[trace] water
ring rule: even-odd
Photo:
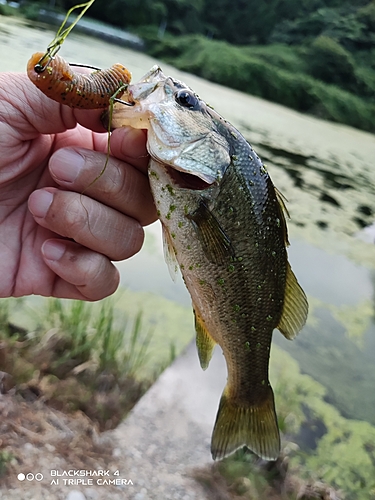
[[[348,127],[319,120],[231,89],[207,82],[197,77],[185,74],[143,54],[119,47],[72,32],[60,53],[67,60],[106,68],[117,62],[122,62],[132,71],[134,80],[139,79],[154,63],[159,63],[167,73],[186,82],[221,114],[239,128],[266,163],[274,182],[288,200],[287,205],[292,218],[289,222],[290,247],[289,252],[291,264],[299,280],[309,297],[310,313],[307,325],[295,342],[287,342],[277,331],[274,337],[276,342],[295,357],[303,370],[327,387],[327,398],[346,417],[367,420],[375,425],[375,370],[373,362],[375,354],[375,326],[374,322],[375,288],[375,246],[360,239],[357,235],[375,220],[375,136]],[[122,284],[133,290],[152,292],[189,307],[190,299],[181,280],[173,284],[164,263],[159,225],[155,224],[146,229],[146,241],[143,250],[136,256],[119,264]],[[43,50],[54,37],[54,31],[42,26],[35,30],[20,21],[0,17],[1,68],[6,71],[23,71],[32,52]]]

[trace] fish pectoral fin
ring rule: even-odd
[[[306,322],[308,311],[308,304],[306,296],[299,284],[288,262],[287,265],[286,284],[284,304],[281,318],[277,327],[282,334],[289,340],[294,339]]]
[[[202,369],[205,370],[208,368],[213,352],[216,343],[211,336],[208,331],[199,313],[194,309],[195,324],[196,334],[196,342],[200,364]]]
[[[224,264],[230,261],[231,258],[234,258],[235,253],[230,240],[216,218],[209,209],[204,199],[201,197],[197,210],[186,216],[192,222],[198,238],[202,246],[204,253],[209,261],[218,264]]]
[[[268,385],[268,390],[265,398],[262,404],[255,406],[240,406],[229,397],[227,388],[225,389],[221,398],[211,443],[211,452],[214,460],[221,459],[233,453],[242,446],[246,446],[252,451],[260,457],[266,460],[277,460],[280,450],[280,439],[274,402],[274,398],[272,388]]]
[[[283,231],[285,245],[289,247],[288,233],[285,215],[289,218],[290,218],[290,216],[288,210],[286,206],[286,201],[287,201],[283,194],[275,187],[275,190],[276,198],[281,210],[280,212],[281,218],[281,227]]]
[[[163,245],[164,255],[165,261],[167,265],[169,273],[173,281],[175,282],[178,269],[178,263],[176,257],[175,252],[170,235],[166,227],[162,223],[162,229]]]

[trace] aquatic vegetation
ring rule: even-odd
[[[364,336],[369,330],[372,320],[374,312],[374,307],[370,300],[365,300],[358,304],[352,306],[348,305],[337,307],[330,305],[329,307],[336,321],[344,327],[346,331],[346,335],[352,340],[361,348],[363,348],[364,340]]]
[[[307,375],[302,374],[296,361],[290,358],[289,355],[277,349],[273,362],[274,370],[271,374],[287,386],[292,397],[291,413],[297,408],[298,421],[302,424],[296,434],[296,427],[289,429],[293,432],[290,440],[299,444],[300,448],[291,455],[291,468],[295,467],[301,477],[307,479],[313,470],[313,475],[345,493],[346,498],[358,500],[369,500],[375,494],[375,478],[373,473],[375,462],[375,426],[367,422],[344,418],[335,407],[326,402],[327,389]],[[308,436],[313,437],[316,448],[311,451],[311,441],[307,446],[304,440]],[[274,389],[277,402],[279,382]],[[294,402],[297,397],[299,405]],[[300,416],[303,411],[304,419]],[[318,432],[321,428],[325,432]]]
[[[369,500],[375,498],[375,479],[373,474],[375,462],[375,427],[368,423],[343,418],[336,409],[325,401],[326,389],[310,377],[302,374],[296,361],[278,348],[274,348],[271,373],[283,436],[283,449],[280,458],[275,462],[267,463],[260,461],[252,454],[243,450],[219,463],[194,472],[194,477],[204,485],[210,498],[226,500],[276,498],[286,500],[324,498],[339,500]]]
[[[310,377],[302,374],[296,361],[278,348],[273,348],[271,376],[274,380],[275,394],[284,436],[282,454],[278,461],[268,464],[257,460],[255,456],[242,450],[217,465],[196,470],[194,475],[215,499],[232,500],[239,498],[251,500],[269,498],[292,500],[299,498],[322,498],[356,500],[373,500],[375,493],[375,478],[373,473],[375,464],[375,427],[366,422],[346,419],[332,406],[324,401],[326,389]]]
[[[285,342],[276,335],[274,339],[275,343],[290,353],[300,364],[304,372],[312,376],[326,388],[325,399],[333,405],[347,418],[363,419],[375,425],[374,410],[375,401],[373,388],[375,381],[375,376],[373,366],[373,327],[366,331],[362,337],[354,339],[350,337],[348,330],[335,320],[328,307],[320,307],[313,312],[317,322],[312,327],[310,323],[305,327],[304,336],[291,344]]]

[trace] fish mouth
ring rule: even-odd
[[[196,175],[178,170],[175,168],[165,164],[165,168],[169,176],[172,180],[174,184],[183,189],[195,190],[200,191],[205,190],[211,187],[213,183],[209,183],[205,181]]]

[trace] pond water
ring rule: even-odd
[[[230,85],[223,87],[186,74],[159,62],[166,73],[184,81],[242,132],[265,162],[275,184],[288,200],[287,204],[291,217],[288,225],[291,244],[289,251],[291,264],[302,286],[308,295],[310,304],[310,313],[307,325],[294,342],[287,342],[277,331],[274,336],[275,342],[290,353],[299,363],[302,371],[309,374],[327,388],[327,399],[346,417],[366,420],[375,425],[375,322],[375,245],[362,239],[363,229],[375,221],[375,136],[348,127],[319,120],[231,89]],[[155,224],[146,229],[146,239],[144,247],[138,255],[119,265],[122,284],[131,290],[152,292],[185,306],[189,306],[190,299],[181,280],[173,285],[163,260],[159,225]],[[140,78],[156,61],[148,56],[72,32],[60,53],[67,60],[106,68],[117,62],[125,64],[133,73],[133,80]],[[44,50],[54,36],[54,31],[42,26],[30,27],[18,20],[0,17],[1,68],[6,71],[23,71],[32,52]]]

